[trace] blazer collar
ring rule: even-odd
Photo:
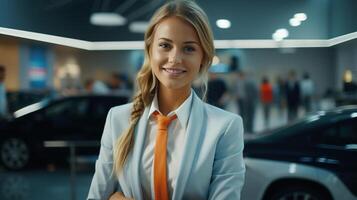
[[[141,180],[140,182],[139,167],[143,150],[144,143],[146,135],[146,131],[148,120],[149,111],[149,107],[146,107],[143,114],[142,115],[139,120],[135,130],[135,135],[132,161],[131,174],[132,179],[133,179],[131,187],[133,189],[132,194],[134,195],[134,199],[138,199],[139,200],[143,199],[142,195]]]
[[[172,200],[181,200],[184,192],[189,175],[190,175],[192,166],[197,153],[197,149],[200,138],[203,133],[202,129],[202,125],[205,120],[204,109],[204,104],[200,98],[192,90],[193,94],[192,104],[187,129],[187,134],[185,140],[184,150],[182,160],[180,164],[177,180],[177,182],[173,191]]]

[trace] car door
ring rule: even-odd
[[[322,127],[320,127],[310,140],[315,146],[320,155],[315,160],[316,164],[322,167],[332,171],[338,176],[355,195],[357,194],[357,130],[357,118],[348,118],[342,119],[337,120],[333,120],[329,123]]]

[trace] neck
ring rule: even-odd
[[[191,90],[190,88],[187,88],[175,90],[169,89],[165,87],[161,86],[162,87],[159,86],[157,95],[159,108],[161,113],[165,115],[176,109],[189,97]]]

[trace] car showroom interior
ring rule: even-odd
[[[357,200],[357,0],[193,0],[206,14],[213,34],[214,54],[205,77],[193,79],[190,91],[220,112],[241,117],[244,141],[230,141],[245,144],[242,153],[245,168],[244,181],[236,191],[242,200]],[[65,200],[91,199],[89,195],[94,173],[100,168],[98,154],[106,150],[104,134],[110,120],[110,111],[114,107],[128,104],[137,98],[138,84],[137,77],[147,58],[145,35],[151,18],[156,10],[171,0],[0,0],[0,200]],[[187,196],[174,196],[167,199],[221,199],[235,200],[239,198],[224,196],[226,189],[237,187],[227,182],[215,198],[206,194],[195,198]],[[133,199],[161,199],[152,196],[136,198],[117,188],[117,192]],[[185,173],[194,176],[195,168],[186,168]],[[210,127],[221,126],[218,118]],[[213,156],[215,164],[222,161],[217,157]],[[127,115],[118,113],[118,119],[123,118]],[[116,158],[114,148],[110,159]],[[199,158],[192,163],[203,164]],[[129,125],[118,121],[116,125]],[[225,166],[230,170],[236,166]],[[154,96],[153,103],[160,97]],[[148,106],[142,99],[143,106]]]

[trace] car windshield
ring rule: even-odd
[[[50,100],[49,98],[46,98],[36,103],[32,104],[31,104],[20,109],[14,112],[13,115],[14,118],[18,118],[20,117],[36,111],[44,107],[49,104]]]

